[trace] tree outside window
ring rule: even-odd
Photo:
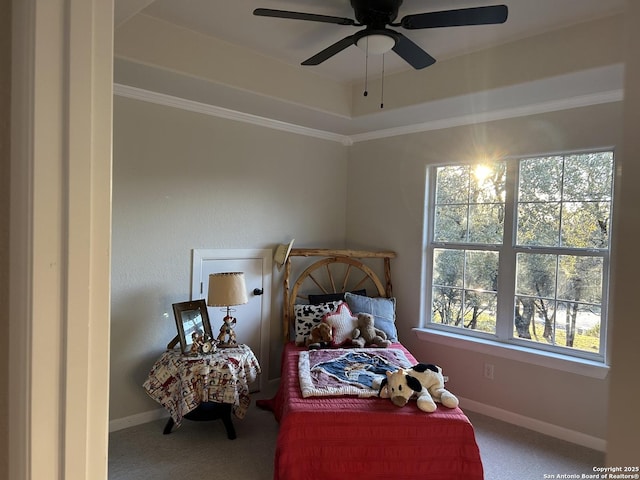
[[[428,217],[431,221],[427,253],[430,266],[430,326],[481,336],[489,336],[499,341],[521,343],[538,348],[600,359],[604,358],[604,342],[600,332],[606,330],[606,295],[609,271],[610,221],[612,212],[614,158],[612,150],[523,158],[476,165],[455,165],[435,167],[430,171],[431,177]],[[506,319],[497,312],[513,312]]]

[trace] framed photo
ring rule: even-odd
[[[190,301],[172,304],[181,348],[183,354],[196,354],[202,352],[202,339],[210,341],[213,337],[208,314],[206,303],[204,299]]]

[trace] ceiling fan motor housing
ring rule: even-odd
[[[356,20],[361,24],[374,29],[383,29],[388,24],[393,22],[398,17],[399,8],[402,4],[402,0],[351,0],[351,4],[355,14]]]

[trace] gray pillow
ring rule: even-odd
[[[369,313],[374,317],[375,327],[385,332],[389,340],[396,343],[398,340],[395,322],[396,317],[395,312],[395,306],[396,302],[395,298],[376,297],[376,298],[358,295],[347,292],[345,295],[345,300],[355,317],[359,313]]]

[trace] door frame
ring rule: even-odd
[[[273,251],[269,249],[192,249],[192,280],[190,296],[192,301],[195,295],[201,295],[201,289],[200,280],[202,276],[202,262],[209,260],[227,260],[240,259],[245,260],[258,259],[262,261],[263,283],[263,292],[261,296],[262,312],[260,327],[260,355],[257,355],[262,371],[259,380],[259,387],[263,392],[266,387],[269,376],[269,351],[271,307],[272,292],[271,288],[272,282],[272,263]]]

